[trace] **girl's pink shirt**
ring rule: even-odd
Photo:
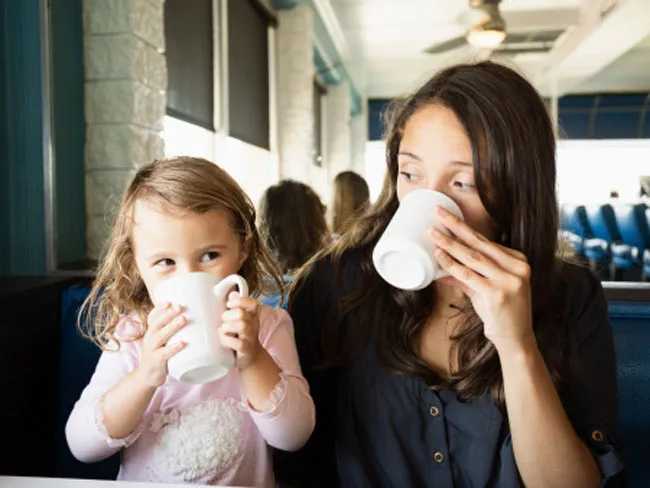
[[[235,368],[221,379],[204,385],[186,385],[168,376],[165,383],[157,389],[138,427],[125,439],[113,439],[107,434],[103,424],[100,400],[109,389],[137,367],[140,359],[141,341],[122,341],[118,352],[103,352],[92,377],[69,417],[66,428],[68,444],[75,457],[83,462],[97,462],[121,450],[119,480],[222,485],[272,487],[274,483],[270,447],[289,451],[298,449],[306,443],[314,428],[315,411],[307,383],[301,372],[295,344],[292,321],[285,311],[261,305],[259,340],[281,369],[281,380],[271,395],[264,411],[258,412],[250,406],[242,390],[238,372]],[[124,317],[115,335],[120,339],[131,337],[139,331],[140,323],[131,317]]]

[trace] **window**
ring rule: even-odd
[[[168,75],[167,104],[167,114],[173,117],[214,131],[214,90],[213,43],[212,0],[166,0],[164,12],[166,52]]]
[[[269,72],[269,61],[268,28],[276,26],[276,20],[258,0],[229,0],[227,5],[228,15],[228,108],[229,135],[243,141],[265,149],[270,149]]]

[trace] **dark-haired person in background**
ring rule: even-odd
[[[302,367],[318,409],[315,435],[296,457],[277,465],[278,476],[295,486],[394,487],[577,487],[619,486],[626,481],[617,434],[617,396],[613,337],[601,284],[589,271],[557,259],[558,214],[555,190],[555,138],[544,103],[531,85],[512,69],[488,62],[454,66],[439,73],[393,110],[387,140],[387,176],[379,200],[333,247],[320,253],[297,277],[289,301]],[[383,282],[372,265],[372,251],[405,194],[422,187],[445,193],[459,205],[465,217],[464,222],[439,209],[440,218],[456,239],[430,234],[439,247],[436,258],[451,275],[420,291],[400,291]]]
[[[359,217],[369,206],[369,188],[367,183],[364,178],[355,172],[351,171],[344,171],[337,174],[333,182],[332,213],[332,232],[335,239],[348,227],[351,225],[355,218]]]
[[[327,244],[329,234],[325,217],[326,209],[317,193],[310,186],[297,181],[285,179],[267,189],[261,199],[259,207],[259,221],[258,225],[262,239],[271,253],[283,274],[284,285],[290,284],[296,271]],[[265,305],[286,307],[286,300],[281,290],[277,290],[261,298]]]

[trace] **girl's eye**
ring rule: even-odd
[[[454,184],[454,185],[462,190],[466,190],[470,191],[475,189],[475,185],[459,181],[455,181]]]
[[[174,265],[176,263],[171,259],[167,258],[163,258],[155,263],[154,266],[161,267],[169,267]]]
[[[215,260],[220,257],[221,253],[214,251],[210,251],[212,252],[207,252],[202,255],[201,257],[201,261],[202,263],[209,262]]]

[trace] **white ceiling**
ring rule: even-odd
[[[633,48],[614,61],[596,75],[577,86],[574,91],[587,93],[612,91],[616,92],[635,91],[646,91],[650,90],[650,35],[649,35]]]
[[[547,93],[555,89],[563,92],[650,90],[650,0],[502,0],[501,9],[509,32],[552,29],[568,29],[566,34],[559,39],[551,54],[528,54],[511,57],[505,62],[519,69]],[[360,89],[370,98],[388,98],[409,92],[439,68],[455,62],[476,59],[481,55],[473,52],[468,46],[439,55],[424,54],[424,50],[432,45],[465,35],[465,28],[458,19],[468,6],[468,0],[330,0],[348,44],[347,63],[362,85]],[[613,3],[619,4],[602,22],[598,16],[600,9]],[[618,35],[623,30],[627,35]]]

